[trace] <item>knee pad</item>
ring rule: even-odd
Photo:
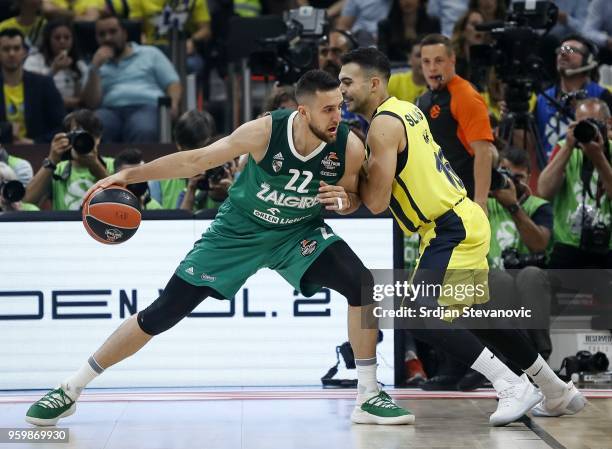
[[[367,268],[363,267],[360,271],[360,275],[356,287],[349,286],[347,289],[347,293],[346,297],[350,306],[358,307],[370,305],[374,303],[373,294],[374,279],[372,273]],[[350,283],[352,284],[355,282],[351,280]]]

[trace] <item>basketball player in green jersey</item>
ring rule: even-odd
[[[417,286],[422,280],[437,286],[456,285],[461,288],[469,284],[486,288],[486,296],[459,299],[446,296],[420,296],[415,299],[418,307],[460,309],[488,301],[487,273],[488,269],[486,258],[489,246],[490,227],[483,210],[467,197],[463,184],[444,157],[443,151],[433,139],[424,113],[414,104],[391,97],[387,94],[387,85],[390,75],[389,61],[384,54],[373,48],[361,48],[344,55],[340,76],[341,89],[349,110],[360,114],[371,122],[366,142],[370,151],[366,173],[361,176],[359,190],[363,203],[374,213],[379,213],[389,208],[400,226],[406,233],[419,233],[421,241],[413,282]],[[444,349],[491,381],[500,398],[497,409],[490,417],[490,423],[497,426],[504,425],[516,420],[536,405],[533,413],[539,416],[557,416],[576,413],[584,407],[586,400],[572,384],[561,381],[523,335],[515,329],[475,329],[470,331],[442,320],[435,330],[411,329],[415,337]],[[514,362],[538,384],[541,392],[532,386],[525,375],[519,378],[481,343],[489,344]]]
[[[78,396],[88,383],[106,369],[138,351],[153,337],[172,327],[188,314],[206,297],[231,298],[258,269],[267,267],[276,271],[305,296],[311,296],[324,286],[339,292],[348,299],[348,334],[355,355],[358,375],[358,398],[350,419],[355,423],[412,424],[415,418],[410,412],[394,404],[390,397],[379,389],[376,376],[376,354],[377,328],[363,329],[361,322],[364,307],[371,307],[370,301],[363,305],[361,293],[362,278],[371,286],[372,276],[354,252],[324,222],[321,216],[322,205],[343,215],[353,211],[361,204],[357,192],[358,174],[364,160],[365,150],[361,141],[340,122],[342,99],[338,80],[323,71],[315,70],[306,73],[298,82],[295,93],[300,105],[295,112],[280,110],[242,125],[229,136],[204,148],[172,154],[135,168],[127,169],[100,181],[89,190],[86,199],[94,190],[115,184],[124,185],[155,179],[189,178],[248,152],[248,164],[231,189],[212,224],[179,265],[160,297],[148,307],[125,321],[76,373],[31,406],[25,420],[36,425],[53,425],[61,418],[74,413]]]

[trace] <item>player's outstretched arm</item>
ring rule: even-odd
[[[143,165],[121,171],[99,181],[90,188],[86,194],[85,199],[95,190],[115,184],[124,186],[130,184],[152,180],[179,178],[190,178],[207,170],[221,165],[239,156],[250,152],[256,160],[260,160],[266,151],[271,132],[272,120],[270,116],[266,116],[243,124],[230,135],[207,146],[196,150],[182,151],[161,157]]]
[[[359,208],[361,202],[358,192],[359,172],[365,158],[365,149],[360,139],[353,132],[349,132],[346,148],[345,167],[344,175],[335,186],[327,184],[322,181],[318,196],[319,201],[324,205],[327,210],[333,210],[342,215],[350,214]]]
[[[383,212],[388,208],[391,196],[392,185],[396,170],[398,149],[405,145],[405,132],[402,124],[397,118],[387,115],[379,115],[374,118],[368,131],[367,144],[370,150],[366,171],[361,172],[359,187],[359,193],[362,201],[373,214],[378,214]]]

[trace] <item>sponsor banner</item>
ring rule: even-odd
[[[0,389],[51,388],[79,368],[121,322],[156,299],[179,263],[211,222],[207,220],[147,221],[130,240],[120,245],[102,245],[88,236],[80,222],[2,222],[0,228]],[[335,347],[347,340],[346,317],[347,301],[336,292],[325,290],[305,299],[272,270],[261,270],[249,280],[232,300],[207,299],[175,327],[156,337],[135,355],[110,369],[92,383],[91,387],[101,387],[318,385],[322,376],[336,361]],[[392,268],[392,218],[379,219],[333,219],[327,221],[336,234],[344,238],[368,267],[382,269]],[[380,381],[393,384],[393,334],[387,331],[378,347]],[[354,369],[338,372],[337,378],[357,378]],[[303,253],[316,250],[309,240],[301,246]],[[203,274],[212,284],[216,278]]]

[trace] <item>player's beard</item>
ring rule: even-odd
[[[315,127],[311,124],[309,123],[308,125],[311,132],[318,138],[323,141],[327,143],[331,143],[335,141],[336,140],[336,136],[337,134],[333,136],[331,136],[324,131],[321,130]]]

